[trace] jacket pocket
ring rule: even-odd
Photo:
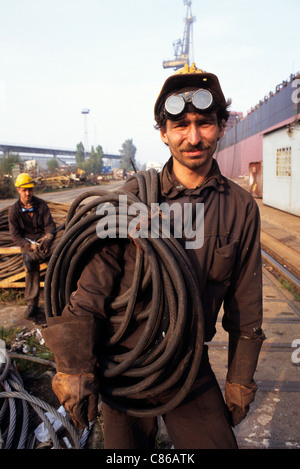
[[[218,283],[222,283],[227,286],[229,286],[232,273],[235,262],[237,249],[237,242],[234,242],[219,248],[215,249],[212,263],[211,268],[209,272],[208,279],[209,281]]]

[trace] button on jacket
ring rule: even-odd
[[[194,204],[199,203],[204,204],[204,234],[202,246],[195,249],[185,249],[192,263],[197,277],[202,300],[205,319],[205,342],[211,341],[215,333],[216,322],[222,303],[224,311],[222,320],[224,329],[233,337],[246,339],[248,343],[259,334],[262,322],[262,284],[259,211],[256,202],[248,192],[220,174],[218,163],[214,159],[210,173],[200,186],[194,189],[187,189],[171,177],[172,157],[160,173],[161,197],[159,203],[165,202],[170,205],[176,202],[184,209],[184,203]],[[58,371],[69,373],[93,372],[98,364],[97,349],[102,339],[115,333],[106,326],[107,315],[111,314],[109,305],[113,298],[125,292],[131,284],[135,261],[135,243],[115,240],[110,240],[101,251],[94,253],[84,269],[77,286],[77,290],[71,295],[70,304],[65,306],[61,316],[48,318],[48,326],[43,333],[47,346],[54,351]],[[130,330],[121,345],[129,349],[136,343],[142,326],[134,330]],[[124,189],[138,195],[138,183],[136,178],[131,178],[124,184]],[[145,296],[136,304],[139,312],[150,299]],[[180,241],[184,245],[186,241],[183,237]]]

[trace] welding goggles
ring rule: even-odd
[[[200,89],[195,91],[196,90],[170,95],[165,102],[165,109],[167,113],[173,116],[176,116],[182,113],[188,103],[191,103],[196,109],[201,110],[206,110],[211,106],[213,102],[213,97],[209,90],[204,89]]]

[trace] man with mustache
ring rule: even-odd
[[[186,204],[204,204],[204,233],[202,246],[186,250],[196,275],[205,318],[205,343],[197,377],[188,395],[180,405],[162,415],[175,449],[237,449],[237,443],[231,427],[239,424],[246,416],[257,389],[253,379],[264,335],[262,331],[262,281],[260,239],[260,223],[258,207],[251,195],[221,174],[217,162],[213,157],[229,116],[228,106],[216,75],[199,70],[194,65],[185,67],[166,80],[155,104],[154,115],[163,142],[170,148],[171,156],[159,176],[160,186],[159,203],[180,204],[183,212]],[[50,318],[48,328],[44,332],[45,343],[54,351],[58,373],[53,380],[53,388],[62,403],[69,411],[76,425],[83,427],[96,416],[98,394],[101,390],[101,368],[97,351],[101,342],[99,328],[106,339],[110,337],[105,327],[105,320],[110,314],[107,301],[112,297],[117,278],[121,293],[131,286],[133,269],[130,265],[133,256],[134,243],[129,243],[122,252],[123,262],[120,262],[120,242],[112,243],[106,249],[94,255],[82,273],[75,293],[59,318]],[[157,418],[144,416],[134,417],[116,409],[104,399],[102,405],[104,420],[104,442],[106,449],[154,448],[157,429]],[[207,345],[215,335],[217,317],[222,305],[224,309],[222,323],[229,336],[228,370],[226,378],[225,401],[210,364]],[[125,182],[124,189],[139,196],[137,179],[133,178]],[[180,390],[176,383],[171,392],[162,394],[158,400],[164,403]],[[137,341],[140,336],[138,327],[133,338]],[[129,339],[119,346],[129,348]],[[99,321],[97,328],[92,324],[96,317]],[[175,216],[172,221],[174,227],[178,221]],[[185,238],[179,240],[185,247]]]
[[[30,175],[26,173],[20,173],[17,178],[15,184],[20,198],[9,208],[8,218],[10,234],[15,244],[21,247],[23,262],[26,271],[25,282],[25,299],[27,306],[25,313],[25,319],[32,319],[36,318],[39,312],[38,306],[40,290],[40,271],[39,264],[49,259],[50,255],[50,250],[56,234],[56,226],[54,222],[48,206],[44,200],[34,196],[34,181]]]

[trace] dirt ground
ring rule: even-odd
[[[27,306],[19,305],[14,303],[8,304],[0,304],[0,326],[7,328],[13,328],[17,327],[23,328],[30,329],[38,327],[46,327],[46,321],[43,304],[40,307],[40,311],[35,321],[25,319],[24,314]]]

